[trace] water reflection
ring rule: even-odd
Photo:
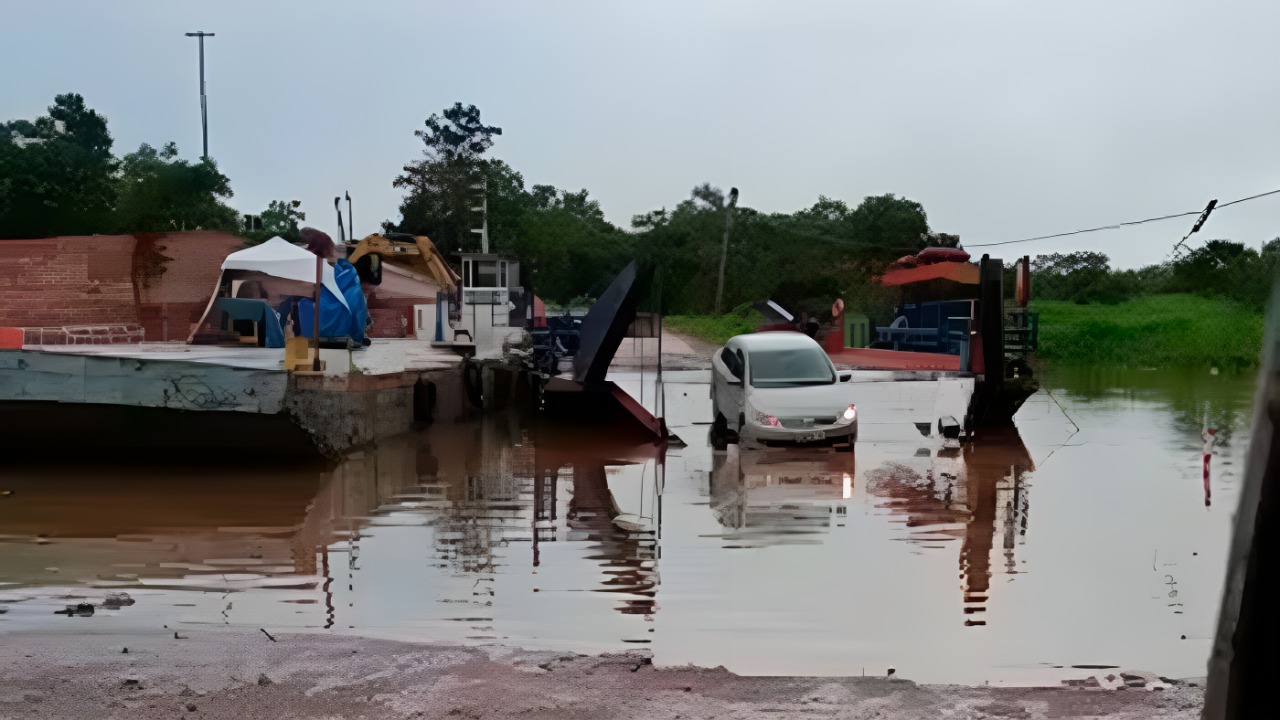
[[[1017,575],[1016,547],[1025,542],[1028,524],[1029,496],[1025,473],[1034,470],[1032,459],[1016,428],[986,431],[981,441],[938,448],[934,453],[919,453],[911,459],[886,464],[869,472],[866,477],[868,492],[886,509],[910,528],[909,540],[923,548],[940,549],[960,539],[959,564],[965,626],[984,626],[992,574],[992,551],[999,547],[1001,559],[999,573]]]
[[[853,454],[834,452],[830,449],[756,448],[741,449],[733,444],[725,450],[713,453],[710,483],[710,507],[717,521],[725,530],[717,536],[725,541],[723,547],[732,549],[793,544],[819,544],[837,518],[845,517],[855,471]]]
[[[206,590],[270,585],[303,587],[314,582],[306,577],[316,573],[314,549],[302,537],[314,516],[309,507],[320,483],[320,473],[315,467],[281,474],[277,469],[243,469],[233,472],[209,472],[196,469],[175,473],[148,466],[114,471],[11,469],[2,482],[10,493],[0,511],[1,580],[21,588],[80,583],[103,587],[140,587]]]
[[[653,443],[633,441],[597,431],[538,423],[514,413],[492,416],[475,425],[433,428],[421,454],[434,472],[419,478],[423,490],[438,501],[417,508],[433,529],[436,557],[456,572],[477,576],[476,583],[490,583],[507,563],[526,562],[533,568],[540,568],[545,544],[569,540],[589,543],[586,558],[598,563],[605,578],[596,590],[640,596],[623,601],[618,609],[625,613],[651,613],[656,555],[656,526],[651,515],[628,514],[611,492],[609,478],[620,474],[617,466],[649,463],[660,474],[663,454]],[[529,543],[529,554],[522,559],[506,555],[506,548]],[[657,488],[649,477],[648,492],[657,493]],[[404,497],[398,509],[405,510]]]
[[[980,441],[918,449],[911,458],[901,458],[869,469],[860,477],[875,505],[909,528],[905,538],[922,550],[943,550],[959,539],[959,565],[964,625],[984,626],[992,573],[1018,574],[1017,546],[1025,542],[1028,525],[1029,497],[1025,475],[1035,469],[1030,453],[1014,427],[987,432]],[[858,472],[852,454],[792,449],[742,450],[733,447],[714,454],[710,483],[710,509],[725,532],[718,535],[726,548],[758,548],[778,545],[823,543],[832,527],[844,527]],[[999,569],[993,571],[993,552],[999,547]]]
[[[443,423],[382,443],[330,467],[213,465],[203,456],[180,468],[7,468],[1,479],[0,565],[0,630],[84,627],[53,613],[78,597],[98,600],[109,590],[129,590],[138,603],[84,620],[118,632],[220,624],[275,630],[310,629],[412,640],[492,642],[578,652],[615,651],[625,642],[649,642],[659,663],[696,663],[759,674],[849,674],[892,664],[909,677],[932,682],[974,682],[1011,676],[1013,667],[1107,662],[1185,676],[1203,667],[1221,588],[1221,564],[1245,452],[1249,382],[1205,376],[1201,388],[1163,389],[1153,380],[1125,391],[1091,378],[1032,397],[1018,417],[1019,431],[951,447],[912,424],[935,404],[926,383],[889,383],[863,389],[866,425],[856,453],[762,449],[716,452],[699,441],[709,407],[705,383],[688,378],[667,401],[686,446],[661,451],[645,441],[613,436],[607,428],[552,426],[522,413],[489,413],[473,422]],[[1206,509],[1200,421],[1190,422],[1203,404],[1220,437],[1212,463],[1213,504]],[[1038,522],[1028,524],[1033,481]]]
[[[1230,448],[1238,431],[1247,430],[1251,421],[1252,404],[1255,373],[1251,371],[1220,371],[1204,368],[1147,369],[1091,366],[1053,366],[1046,371],[1045,384],[1074,401],[1095,404],[1115,404],[1139,401],[1154,401],[1166,408],[1177,427],[1191,438],[1198,438],[1205,428],[1215,428],[1217,432],[1217,445]]]
[[[476,423],[438,424],[422,432],[388,439],[331,467],[207,467],[178,472],[137,467],[106,471],[26,469],[5,479],[6,501],[0,513],[0,600],[46,599],[81,588],[230,593],[254,589],[287,588],[294,605],[324,604],[323,628],[340,625],[346,608],[357,605],[363,554],[384,527],[427,528],[431,543],[403,569],[411,573],[422,560],[478,589],[465,595],[465,602],[490,607],[493,590],[482,588],[513,565],[539,568],[547,544],[574,540],[599,569],[598,591],[621,594],[617,609],[626,614],[651,614],[655,589],[662,452],[655,445],[597,431],[540,426],[521,413],[493,414]],[[627,499],[615,499],[610,485],[628,490]],[[642,506],[630,512],[637,492]]]

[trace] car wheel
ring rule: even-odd
[[[713,450],[724,450],[728,444],[729,432],[727,426],[727,422],[721,414],[717,413],[710,430],[710,439]]]
[[[729,443],[738,444],[741,442],[741,433],[745,426],[745,417],[740,414],[739,416],[737,428],[736,430],[731,430],[729,434]]]

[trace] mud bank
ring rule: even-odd
[[[885,678],[744,678],[720,668],[655,667],[644,654],[589,655],[524,651],[497,646],[475,648],[412,644],[313,634],[278,634],[227,628],[148,634],[7,634],[0,650],[0,718],[400,718],[725,718],[905,718],[936,717],[985,718],[1197,718],[1202,704],[1201,688],[1177,682],[1161,689],[1005,688],[918,685],[908,680]]]

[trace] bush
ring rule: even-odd
[[[663,325],[677,332],[685,333],[715,344],[722,344],[735,335],[754,332],[762,324],[766,323],[766,318],[748,304],[744,304],[720,316],[708,315],[677,315],[667,316],[662,319]]]
[[[1070,364],[1090,364],[1139,367],[1207,366],[1227,368],[1254,367],[1259,361],[1263,324],[1263,314],[1225,300],[1205,298],[1188,294],[1146,296],[1111,305],[1080,305],[1065,301],[1034,300],[1032,309],[1040,313],[1039,358]]]

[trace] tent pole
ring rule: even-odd
[[[314,307],[313,316],[314,322],[312,344],[313,363],[312,368],[314,372],[321,372],[321,363],[319,355],[318,339],[320,326],[319,316],[320,300],[322,280],[322,259],[317,253],[316,258],[316,277],[314,297]]]

